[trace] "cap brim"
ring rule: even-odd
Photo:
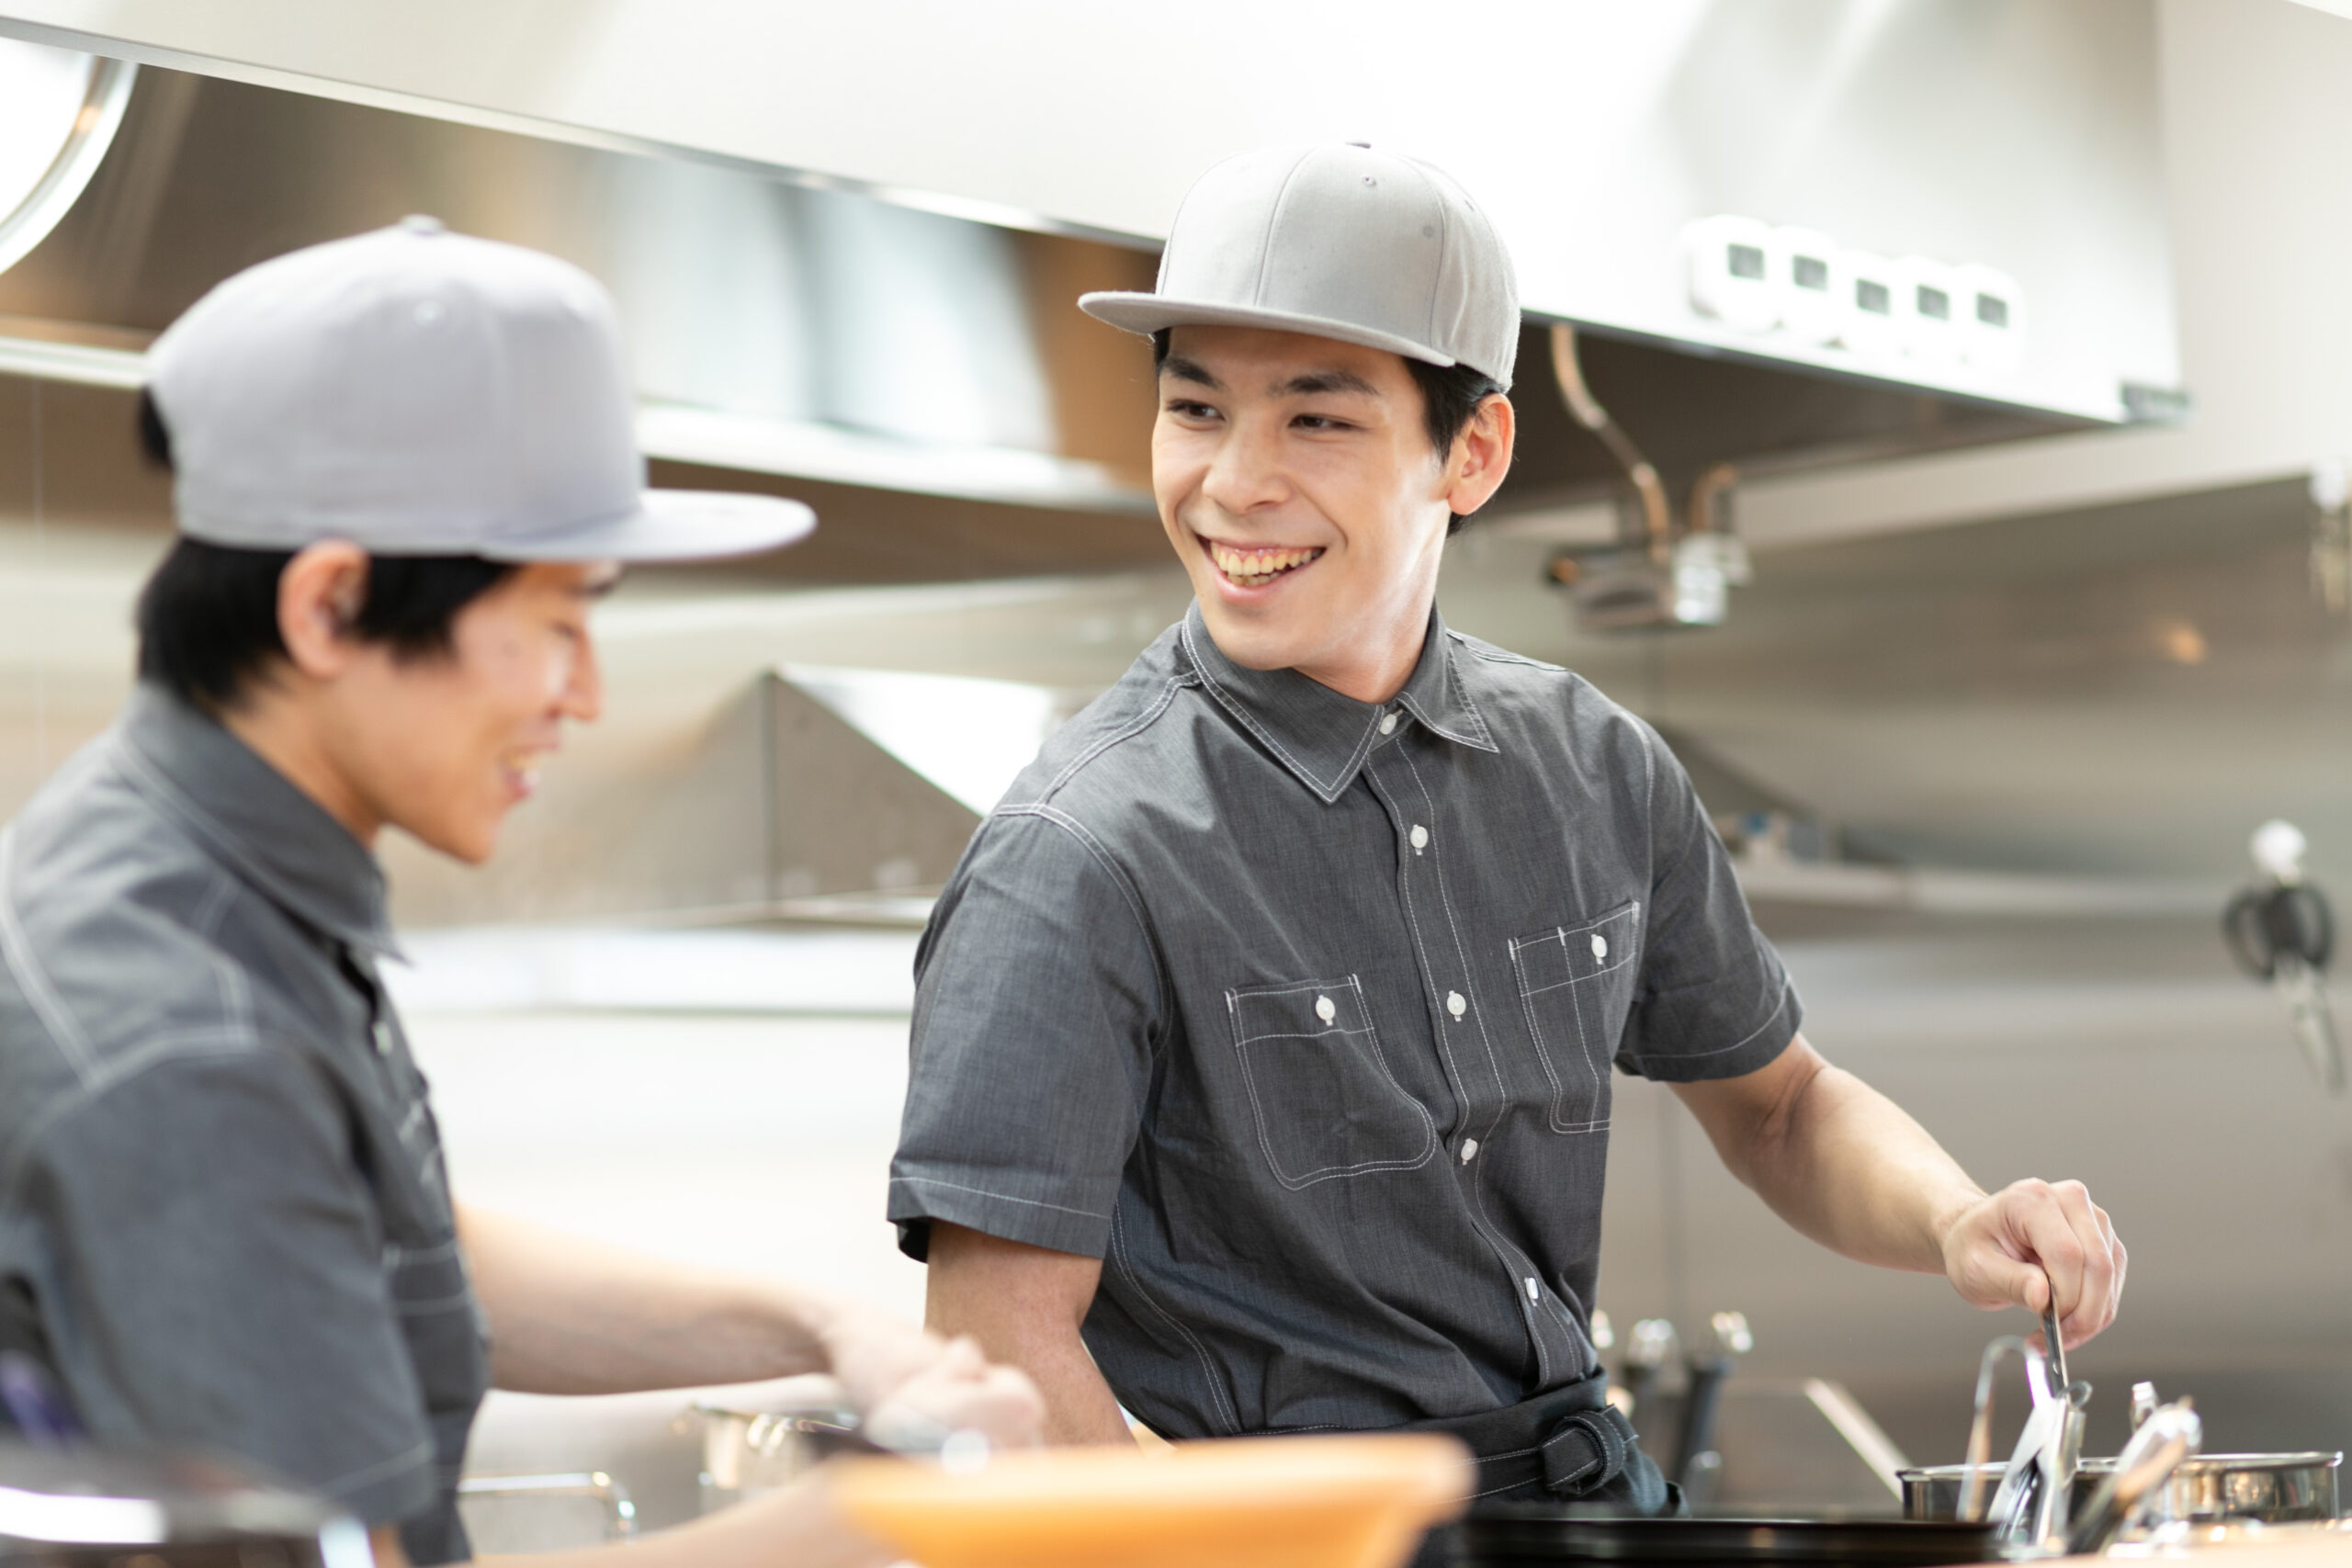
[[[799,502],[771,496],[700,491],[647,491],[637,512],[533,537],[501,539],[479,551],[488,558],[514,561],[556,560],[682,561],[748,555],[783,547],[807,537],[817,525],[813,509]]]
[[[1407,338],[1329,318],[1215,302],[1182,300],[1155,293],[1099,291],[1083,294],[1077,302],[1083,311],[1121,330],[1144,335],[1179,325],[1228,325],[1297,333],[1372,347],[1439,367],[1455,366],[1456,359]]]

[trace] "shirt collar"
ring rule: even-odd
[[[390,926],[383,874],[373,856],[328,812],[219,723],[158,685],[141,682],[127,705],[120,728],[127,762],[140,788],[197,837],[219,862],[299,919],[347,945],[374,954],[401,956]]]
[[[1209,634],[1196,599],[1188,610],[1180,633],[1185,656],[1209,693],[1290,772],[1328,805],[1346,791],[1379,737],[1383,716],[1400,709],[1426,728],[1452,741],[1492,753],[1499,750],[1461,682],[1450,637],[1433,607],[1417,666],[1397,696],[1383,705],[1360,703],[1294,670],[1259,671],[1238,666],[1225,655]]]

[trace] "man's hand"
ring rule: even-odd
[[[1963,1299],[1984,1310],[2020,1305],[2039,1315],[2049,1306],[2049,1292],[2054,1288],[2062,1337],[2069,1349],[2090,1339],[2113,1323],[2125,1277],[2128,1257],[2108,1213],[2092,1201],[2083,1182],[2026,1179],[2012,1184],[1961,1211],[1945,1233],[1942,1247],[1946,1274]]]
[[[852,1403],[863,1412],[868,1434],[887,1445],[922,1446],[955,1430],[978,1430],[1000,1447],[1027,1447],[1038,1444],[1045,1413],[1042,1398],[1025,1375],[1012,1367],[990,1364],[969,1337],[946,1341],[888,1314],[854,1310],[838,1313],[820,1332],[831,1369]]]

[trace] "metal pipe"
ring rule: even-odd
[[[1691,534],[1729,532],[1716,527],[1722,498],[1736,487],[1739,475],[1736,467],[1728,463],[1716,463],[1702,471],[1693,485],[1689,506],[1688,527]]]
[[[631,1540],[638,1536],[638,1523],[634,1502],[627,1488],[604,1471],[537,1474],[492,1474],[462,1478],[456,1490],[462,1498],[508,1498],[519,1496],[576,1496],[594,1499],[603,1505],[607,1517],[607,1537],[614,1540]]]
[[[1575,422],[1599,438],[1627,475],[1641,504],[1646,538],[1654,559],[1663,566],[1671,542],[1670,505],[1661,476],[1593,395],[1585,379],[1579,361],[1575,329],[1566,323],[1555,323],[1551,330],[1552,363],[1566,406]]]

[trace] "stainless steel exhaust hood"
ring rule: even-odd
[[[137,461],[130,417],[145,342],[216,281],[271,254],[430,211],[462,230],[551,250],[602,276],[622,304],[638,362],[643,440],[662,484],[769,490],[812,502],[822,525],[806,546],[724,570],[734,590],[1092,574],[1168,565],[1147,486],[1154,391],[1148,347],[1073,309],[1085,288],[1149,287],[1156,240],[1191,174],[1227,148],[1292,136],[1375,136],[1471,170],[1519,255],[1525,304],[1519,457],[1485,527],[1551,538],[1630,624],[1690,620],[1672,576],[1693,516],[1728,525],[1735,477],[2088,429],[2165,411],[2174,367],[2154,93],[2153,12],[2136,0],[1666,0],[1638,7],[1505,0],[1524,37],[1476,116],[1394,73],[1426,58],[1427,7],[1365,0],[1320,120],[1264,86],[1331,29],[1251,7],[1264,51],[1196,73],[1214,136],[1178,135],[1136,107],[1138,74],[1119,42],[1150,13],[1090,6],[1096,30],[1035,50],[1051,7],[1004,14],[943,66],[937,9],[890,0],[826,12],[644,0],[571,7],[350,5],[332,29],[275,28],[167,0],[0,0],[0,34],[89,48],[141,65],[113,149],[49,237],[0,275],[0,391],[14,408],[39,384],[39,428],[0,420],[0,496],[40,495],[49,523],[168,524],[168,490]],[[476,879],[404,863],[402,919],[420,922],[726,910],[758,919],[915,897],[944,875],[975,816],[818,699],[745,663],[701,750],[685,745],[718,685],[541,802],[497,867]],[[1837,278],[1941,292],[1947,310],[2004,300],[2037,344],[2013,365],[1825,336],[1787,301],[1808,256]],[[1649,471],[1646,491],[1549,374],[1559,324],[1573,327],[1578,378]],[[1946,263],[1872,272],[1871,254]],[[1788,287],[1769,312],[1741,288]]]
[[[612,81],[580,84],[577,123],[499,101],[505,85],[435,93],[431,19],[406,9],[379,62],[406,84],[374,83],[357,55],[329,70],[317,35],[211,38],[212,24],[171,7],[0,0],[0,33],[81,43],[147,62],[112,153],[53,235],[0,277],[0,370],[123,389],[137,381],[139,344],[216,280],[266,254],[429,210],[463,230],[545,247],[599,274],[621,299],[639,361],[645,445],[673,483],[755,484],[808,496],[858,523],[763,568],[802,581],[883,581],[1127,567],[1159,558],[1145,480],[1152,391],[1143,348],[1070,307],[1082,288],[1148,285],[1153,228],[1208,143],[1157,150],[1114,181],[1100,143],[1135,140],[1132,106],[1099,101],[1112,78],[1051,85],[1069,116],[1050,138],[999,115],[957,119],[964,85],[899,111],[926,130],[895,182],[878,183],[839,137],[822,160],[760,162],[757,126],[796,124],[794,103],[671,106],[747,127],[745,138],[658,137],[589,107]],[[1476,174],[1519,253],[1530,322],[1519,464],[1495,513],[1541,512],[1618,494],[1625,478],[1609,450],[1567,418],[1544,372],[1549,322],[1576,324],[1586,378],[1683,505],[1699,475],[1726,462],[1744,475],[2070,430],[2163,411],[2174,361],[2154,116],[2153,18],[2143,0],[2087,0],[2062,8],[2012,0],[1682,0],[1659,7],[1527,6],[1529,38],[1624,52],[1632,77],[1564,96],[1543,61],[1515,62]],[[2029,344],[2006,368],[1962,347],[1848,343],[1785,300],[1759,315],[1749,285],[1792,299],[1810,245],[1824,279],[1859,255],[1842,244],[1995,264],[2017,288],[1968,294],[1951,267],[1886,275],[1964,312],[1993,300]],[[902,84],[871,62],[799,52],[799,72],[851,71],[885,104]],[[1022,20],[1008,19],[968,64],[1021,72]],[[1425,107],[1395,116],[1396,140],[1446,159]],[[704,40],[765,48],[771,24],[732,14]],[[933,547],[950,517],[981,520],[963,547]],[[359,6],[338,49],[390,17]],[[1365,49],[1401,19],[1373,5]],[[648,34],[647,84],[669,46]]]

